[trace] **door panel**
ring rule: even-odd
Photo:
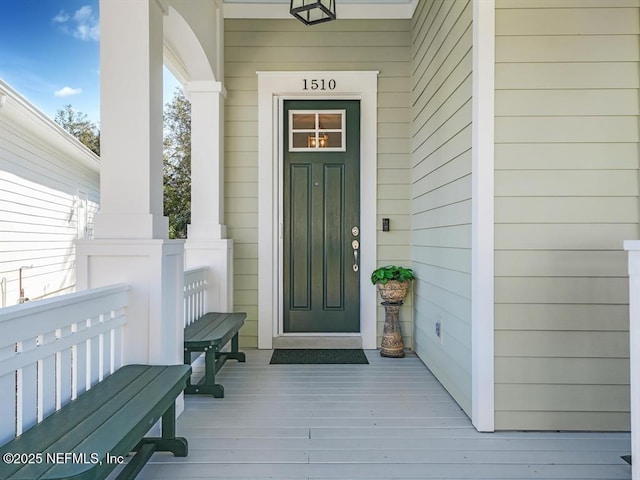
[[[291,215],[296,221],[292,223],[291,262],[291,277],[293,281],[290,283],[291,295],[291,307],[295,309],[311,309],[311,284],[310,280],[311,248],[311,201],[310,197],[311,169],[309,165],[291,165]]]
[[[285,333],[304,332],[358,332],[360,324],[359,311],[359,271],[354,271],[353,239],[352,227],[359,226],[360,113],[358,101],[285,101],[284,127],[284,220],[283,224],[284,252],[283,312]],[[335,147],[338,142],[342,142],[334,114],[318,115],[316,131],[296,132],[289,136],[289,110],[295,110],[303,130],[307,128],[313,113],[325,110],[339,110],[344,112],[345,118],[346,145]],[[294,141],[294,151],[289,151],[289,141]]]
[[[324,272],[323,278],[324,286],[324,309],[344,309],[345,305],[344,278],[345,267],[342,232],[344,232],[343,218],[344,202],[343,196],[344,190],[344,165],[324,165],[324,176],[325,182],[323,218],[324,226],[324,240],[323,244]]]

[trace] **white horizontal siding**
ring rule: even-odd
[[[53,145],[36,134],[0,115],[0,279],[7,279],[6,304],[11,305],[17,303],[19,296],[19,267],[34,265],[32,269],[23,269],[23,287],[27,298],[35,299],[57,293],[67,292],[75,288],[75,251],[73,242],[79,235],[78,213],[86,209],[87,234],[91,235],[93,218],[98,208],[99,190],[99,175],[96,169],[80,164]]]
[[[638,237],[638,120],[639,2],[596,0],[531,1],[497,0],[496,10],[495,183],[495,327],[496,429],[551,429],[616,430],[629,428],[628,381],[628,286],[622,240]]]

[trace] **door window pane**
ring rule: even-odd
[[[308,113],[295,113],[292,117],[293,119],[292,124],[294,130],[307,129],[315,130],[315,113],[306,114]]]
[[[290,148],[295,150],[300,149],[307,149],[309,146],[309,136],[314,134],[300,133],[293,133],[292,140]]]
[[[289,111],[289,151],[345,151],[346,147],[345,140],[346,136],[345,127],[345,110],[293,111]]]
[[[343,115],[338,113],[321,113],[318,115],[319,121],[319,129],[337,129],[342,130],[342,119]]]

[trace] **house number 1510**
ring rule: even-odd
[[[328,90],[334,90],[336,87],[336,80],[334,79],[325,80],[324,78],[319,80],[315,79],[307,80],[309,79],[303,79],[303,90],[319,90],[323,91]]]

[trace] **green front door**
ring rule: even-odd
[[[359,101],[291,100],[284,103],[284,212],[283,233],[284,254],[283,309],[285,333],[342,332],[360,332],[359,297],[360,274],[359,270],[360,238],[359,232],[360,210],[360,105]]]

